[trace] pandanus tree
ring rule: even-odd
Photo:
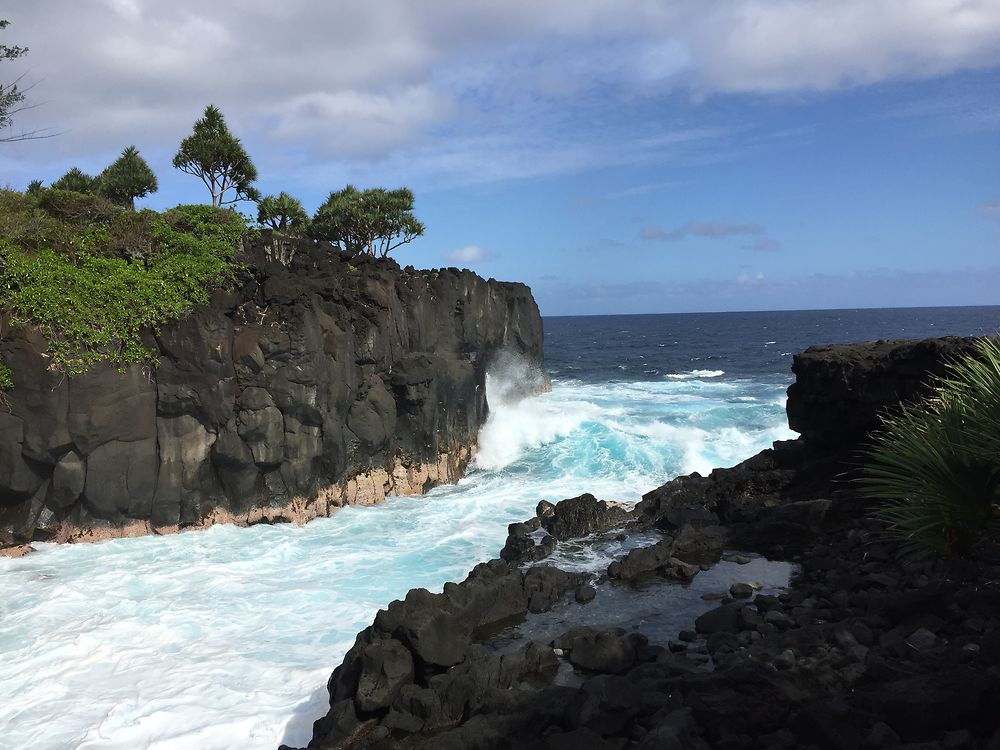
[[[309,225],[309,218],[300,201],[283,191],[277,195],[266,195],[258,201],[258,224],[268,227],[276,231],[300,231]]]
[[[1000,343],[995,339],[982,339],[976,352],[952,362],[946,375],[933,381],[932,395],[920,403],[905,405],[885,416],[868,453],[861,483],[863,493],[880,502],[873,514],[885,522],[888,533],[908,544],[915,552],[967,556],[983,539],[998,533],[1000,493]]]
[[[351,184],[342,190],[332,192],[324,203],[318,209],[313,219],[311,233],[314,238],[332,242],[346,251],[365,253],[385,258],[392,250],[410,242],[424,233],[424,226],[412,213],[414,198],[412,191],[406,188],[391,190],[377,188],[360,191]]]
[[[123,150],[121,156],[104,170],[100,176],[99,192],[113,203],[134,210],[135,199],[140,198],[158,190],[157,178],[147,163],[139,153],[135,146],[129,146]]]
[[[59,178],[51,183],[52,189],[70,191],[80,193],[92,194],[97,192],[100,182],[99,178],[84,172],[77,167],[73,167]]]
[[[173,160],[173,166],[181,171],[199,178],[210,191],[212,206],[219,206],[236,203],[241,200],[258,201],[259,194],[252,184],[257,178],[257,171],[238,138],[230,132],[219,109],[210,104],[205,110],[202,118],[196,121],[191,135],[182,140],[178,151]]]

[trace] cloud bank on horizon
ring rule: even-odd
[[[190,0],[102,0],[86,4],[68,0],[13,0],[2,14],[12,22],[3,40],[28,46],[31,54],[0,69],[36,81],[31,98],[43,105],[20,115],[17,128],[54,127],[61,136],[0,151],[0,166],[11,185],[22,186],[37,176],[51,181],[72,164],[96,170],[125,145],[135,142],[163,175],[173,151],[207,103],[218,104],[257,162],[265,191],[288,189],[313,205],[343,183],[409,184],[432,195],[430,213],[453,217],[470,190],[491,195],[491,211],[504,202],[511,224],[531,224],[530,214],[507,185],[520,181],[585,176],[559,191],[568,205],[588,186],[608,229],[600,231],[644,252],[658,239],[685,248],[707,238],[784,257],[807,250],[791,216],[762,205],[758,193],[742,201],[701,183],[705,174],[781,155],[796,144],[814,144],[837,117],[873,123],[862,127],[875,132],[885,122],[931,122],[946,130],[1000,131],[1000,103],[978,91],[983,75],[995,81],[1000,59],[1000,4],[992,0],[909,0],[817,0],[567,0],[558,2],[463,0],[314,3],[247,0],[238,9]],[[436,243],[436,258],[469,263],[518,263],[517,235],[480,217],[435,239],[433,224],[421,247]],[[1000,187],[968,198],[970,215],[981,220],[995,216]],[[166,173],[161,201],[174,202],[193,187]],[[682,213],[663,198],[689,189],[702,197]],[[958,76],[962,82],[930,96],[920,87]],[[793,269],[803,277],[852,269],[818,266]],[[862,98],[875,89],[885,94],[876,106]],[[540,266],[533,279],[566,274]],[[598,177],[612,172],[622,179],[600,186]],[[757,268],[730,272],[756,279]],[[610,208],[628,203],[633,216]],[[869,170],[875,156],[858,157]],[[778,177],[767,189],[782,193]]]

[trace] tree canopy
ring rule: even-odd
[[[278,196],[268,195],[258,201],[258,213],[257,220],[260,225],[269,227],[277,231],[300,230],[306,227],[309,222],[309,218],[300,201],[285,192],[281,192]]]
[[[119,158],[105,169],[100,176],[100,191],[109,201],[133,210],[135,200],[158,190],[157,177],[134,145],[125,148]]]
[[[196,121],[191,135],[182,140],[178,151],[173,160],[173,166],[181,171],[198,177],[210,189],[212,206],[221,206],[243,200],[259,200],[259,194],[252,184],[257,178],[257,170],[239,140],[228,130],[222,112],[212,104],[205,108],[203,117]],[[231,197],[225,197],[229,191],[233,191]]]
[[[100,178],[88,174],[74,166],[58,179],[50,183],[53,189],[70,191],[91,194],[96,193],[100,184]]]
[[[340,246],[342,250],[366,253],[380,257],[386,257],[390,251],[422,235],[425,227],[412,213],[414,197],[412,191],[406,188],[391,190],[377,188],[360,191],[348,184],[343,190],[331,192],[326,202],[319,207],[313,219],[311,233],[314,238],[332,242]]]

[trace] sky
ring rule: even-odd
[[[290,192],[311,212],[343,185],[411,187],[426,235],[392,254],[402,265],[467,267],[484,276],[530,284],[543,315],[1000,304],[1000,1],[984,0],[372,0],[243,0],[237,5],[190,0],[7,0],[0,14],[11,22],[0,43],[30,48],[20,61],[0,61],[0,82],[23,76],[33,106],[0,135],[47,128],[52,138],[0,144],[0,183],[22,190],[32,178],[52,182],[73,165],[97,174],[126,146],[135,144],[159,176],[160,190],[139,203],[156,209],[209,200],[202,183],[170,166],[178,145],[209,103],[218,106],[256,164],[262,193]]]

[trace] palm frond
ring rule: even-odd
[[[985,338],[978,343],[976,353],[950,363],[947,374],[934,380],[932,395],[919,404],[905,405],[882,419],[860,480],[862,492],[880,504],[872,514],[885,523],[887,533],[922,550],[947,554],[967,554],[983,536],[997,531],[997,506],[1000,499],[1000,342]]]

